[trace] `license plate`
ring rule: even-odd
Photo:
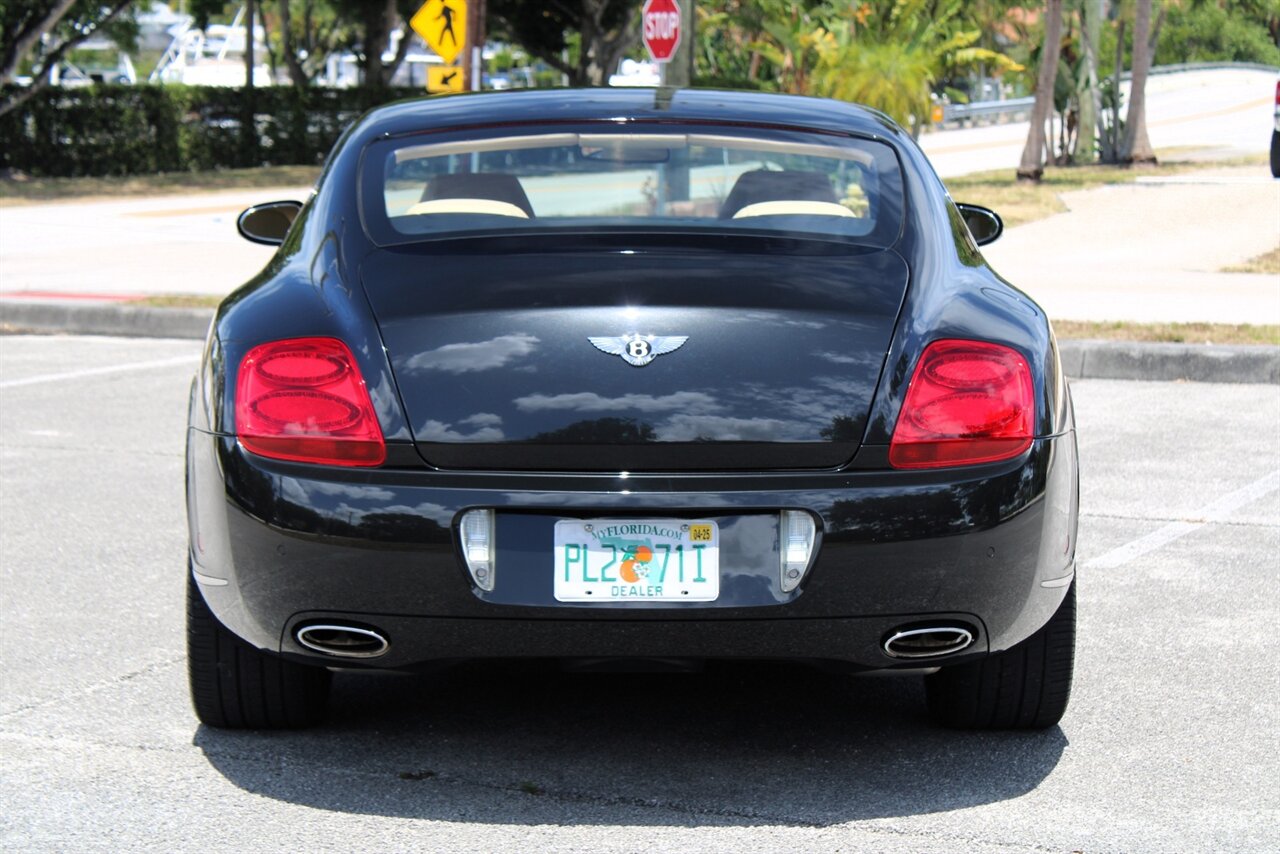
[[[622,601],[713,602],[719,594],[719,544],[717,523],[705,520],[655,519],[558,520],[554,533],[554,597],[561,602],[618,602]]]

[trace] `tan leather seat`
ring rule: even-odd
[[[765,202],[789,201],[794,202],[823,202],[838,206],[839,201],[828,177],[823,173],[793,170],[754,170],[740,175],[722,206],[719,215],[722,219],[736,218],[738,213],[749,206]]]
[[[447,199],[486,200],[505,203],[518,209],[527,218],[535,215],[526,193],[516,176],[504,173],[456,173],[433,177],[426,185],[421,201],[428,202]],[[493,211],[473,210],[466,212],[497,213]],[[409,213],[426,212],[410,209]],[[509,213],[497,215],[518,215]]]

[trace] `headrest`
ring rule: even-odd
[[[504,173],[456,173],[433,177],[428,183],[422,196],[422,201],[459,198],[472,199],[487,199],[509,203],[519,208],[528,216],[534,216],[532,207],[524,190],[516,176]]]
[[[732,218],[744,207],[762,202],[783,201],[805,201],[838,203],[834,189],[826,175],[819,172],[754,170],[740,175],[722,206],[720,213],[722,219]]]

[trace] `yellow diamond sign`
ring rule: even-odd
[[[424,40],[430,48],[448,64],[452,64],[465,46],[467,10],[466,0],[427,0],[409,21],[410,25]]]

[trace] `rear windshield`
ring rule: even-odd
[[[903,204],[902,179],[894,151],[883,143],[851,137],[719,127],[608,125],[594,127],[502,129],[489,135],[427,134],[372,143],[364,157],[362,203],[365,222],[376,243],[386,245],[485,233],[628,230],[757,233],[841,240],[888,247],[900,232]]]

